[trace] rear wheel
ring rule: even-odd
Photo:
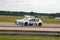
[[[39,23],[38,26],[42,26],[42,23]]]
[[[24,25],[27,26],[28,26],[28,23],[26,21]]]

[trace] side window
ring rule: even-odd
[[[38,22],[40,20],[38,19],[32,19],[28,21],[34,22]]]
[[[35,22],[38,22],[39,20],[40,19],[35,19]]]
[[[35,21],[35,19],[31,19],[30,21]]]

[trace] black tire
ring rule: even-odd
[[[24,26],[28,26],[28,24],[29,23],[25,22]]]
[[[38,26],[42,26],[42,23],[39,23]]]

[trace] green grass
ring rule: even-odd
[[[0,16],[0,22],[15,22],[15,20],[20,19],[24,18],[22,17],[24,16]]]
[[[15,20],[20,19],[21,19],[25,16],[0,16],[0,22],[15,22]],[[56,19],[44,18],[42,19],[43,23],[46,23],[49,24],[47,23],[52,24],[60,24],[60,20]]]
[[[39,36],[27,35],[0,35],[0,40],[60,40],[60,37],[48,36]]]
[[[47,18],[43,19],[44,24],[45,23],[54,24],[60,24],[60,19],[54,19],[50,18]]]

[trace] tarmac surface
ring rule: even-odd
[[[24,26],[18,25],[17,25],[14,23],[8,22],[10,23],[6,22],[0,22],[0,27],[24,27]],[[52,28],[50,27],[55,28],[60,28],[60,24],[44,24],[40,27],[46,27],[47,28],[49,27]],[[25,26],[26,27],[34,27],[34,26]],[[37,27],[36,25],[35,28],[36,27]]]
[[[15,23],[11,23],[10,21],[10,23],[4,22],[0,22],[0,34],[10,34],[11,36],[11,34],[15,35],[13,34],[17,35],[15,34],[22,35],[20,34],[25,35],[44,35],[57,36],[57,35],[60,36],[60,24],[44,24],[41,26],[28,26],[16,25]]]
[[[60,24],[44,24],[41,26],[25,26],[17,25],[14,23],[1,22],[0,23],[0,30],[16,30],[29,31],[60,31]]]

